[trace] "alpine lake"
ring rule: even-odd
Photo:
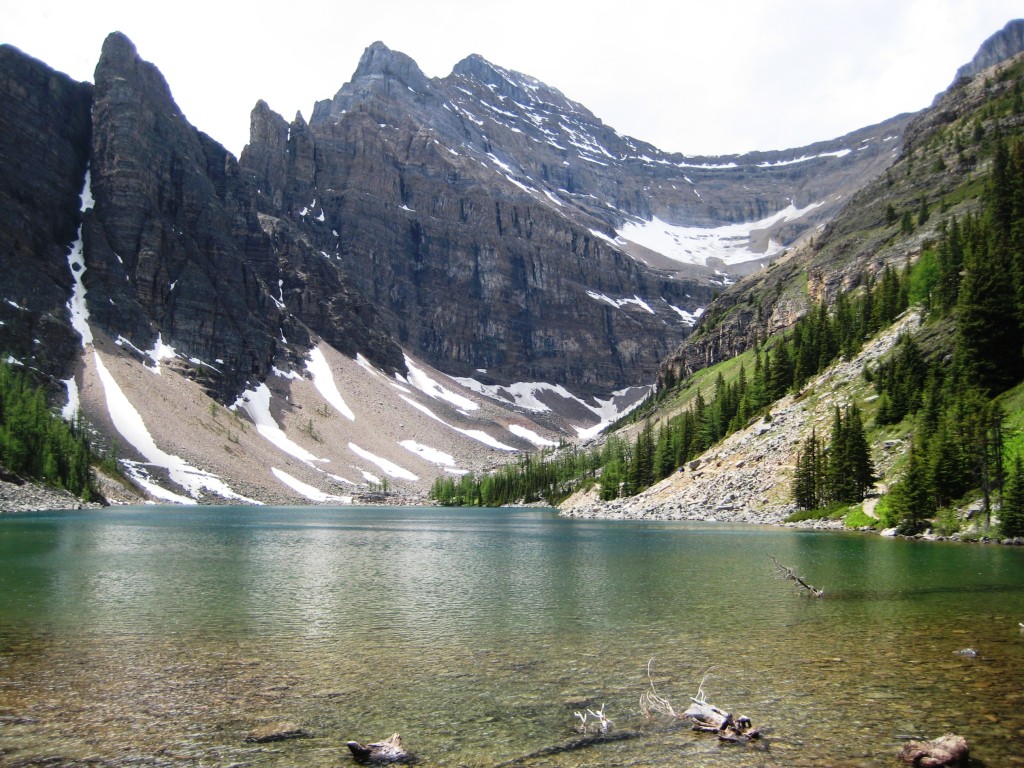
[[[1024,548],[899,540],[864,534],[722,524],[568,520],[547,509],[131,507],[0,516],[0,764],[76,766],[341,766],[355,764],[344,742],[383,740],[398,731],[420,766],[893,766],[907,738],[932,739],[952,730],[968,739],[973,766],[1024,766]],[[747,744],[729,744],[664,715],[644,716],[639,699],[651,687],[681,713],[701,688],[710,703],[751,719],[763,737]],[[574,749],[581,713],[603,709],[619,737]],[[308,737],[268,743],[246,742],[252,730],[287,722],[306,730]],[[771,555],[826,592],[819,600],[778,575]]]

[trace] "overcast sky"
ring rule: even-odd
[[[0,39],[78,79],[90,81],[105,35],[119,29],[135,42],[141,56],[161,69],[179,106],[193,124],[238,154],[248,139],[249,113],[259,98],[290,120],[298,110],[308,119],[316,100],[330,98],[350,78],[365,47],[378,40],[414,58],[428,77],[443,77],[464,57],[474,52],[498,65],[536,77],[579,102],[616,130],[667,150],[694,155],[790,148],[832,138],[898,114],[925,108],[987,37],[1024,13],[1022,0],[632,0],[626,1],[584,0],[385,0],[294,2],[195,0],[155,3],[132,0],[0,0]]]

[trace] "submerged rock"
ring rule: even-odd
[[[243,740],[250,743],[266,743],[299,738],[310,737],[310,733],[301,727],[291,722],[279,722],[265,725],[254,729]]]

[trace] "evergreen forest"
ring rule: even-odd
[[[34,385],[28,375],[6,362],[0,362],[0,465],[13,475],[41,481],[54,487],[64,489],[87,501],[96,500],[99,496],[91,470],[92,464],[104,461],[93,451],[84,428],[79,419],[67,422],[49,408],[42,386]],[[116,465],[112,455],[106,463]]]

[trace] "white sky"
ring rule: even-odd
[[[0,0],[0,42],[9,43],[79,80],[91,80],[104,36],[117,29],[131,37],[142,57],[162,70],[180,107],[192,123],[238,154],[248,139],[249,113],[259,98],[290,120],[298,110],[308,119],[316,100],[329,98],[349,80],[365,47],[377,40],[412,57],[429,77],[445,77],[458,60],[474,52],[498,65],[536,77],[579,102],[616,130],[666,150],[695,154],[723,154],[759,149],[784,149],[829,139],[898,114],[926,107],[988,36],[1024,13],[1022,0],[630,0],[518,0],[512,4],[481,0],[407,0],[299,3],[258,0],[178,0],[170,4],[133,0]]]

